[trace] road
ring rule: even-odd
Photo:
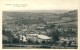
[[[66,47],[60,46],[56,46],[44,45],[30,45],[18,44],[3,44],[3,49],[76,49],[78,47]]]

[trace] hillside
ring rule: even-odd
[[[3,27],[7,27],[8,29],[8,26],[11,31],[11,29],[14,30],[12,29],[17,30],[17,29],[20,30],[24,29],[23,27],[22,29],[23,25],[27,25],[25,26],[28,27],[28,25],[31,25],[36,24],[37,26],[38,27],[37,23],[38,24],[43,24],[47,25],[48,22],[50,22],[56,25],[56,26],[60,26],[62,28],[67,28],[65,29],[72,28],[73,28],[77,30],[77,20],[78,22],[77,17],[77,10],[74,10],[70,11],[60,11],[62,12],[58,11],[57,12],[55,11],[39,11],[41,12],[37,11],[38,12],[35,11],[31,12],[33,11],[23,12],[9,12],[3,11]],[[18,27],[20,28],[17,28]],[[26,29],[27,29],[28,28],[26,28]],[[31,29],[32,29],[32,28],[31,27]]]

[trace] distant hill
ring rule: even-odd
[[[3,11],[3,21],[5,21],[5,24],[8,20],[8,22],[13,21],[10,23],[23,24],[32,24],[30,23],[34,24],[41,23],[52,22],[56,22],[54,23],[58,22],[56,23],[61,22],[72,22],[77,21],[77,10],[68,11],[64,10],[54,10],[56,11],[51,10],[53,11],[49,10],[44,11],[46,10],[42,11],[44,10],[39,11],[37,10],[35,11],[18,11],[20,12],[12,11],[14,12],[10,11],[9,12],[7,11]],[[6,19],[4,19],[4,18],[5,18]]]
[[[72,21],[77,21],[78,15],[77,17],[78,13],[77,10],[72,10],[74,11],[70,11],[66,13],[60,15],[60,18],[63,18],[68,20],[69,19]]]

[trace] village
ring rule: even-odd
[[[48,19],[49,17],[47,19],[38,17],[33,17],[29,16],[25,18],[16,18],[16,19],[10,16],[5,16],[3,23],[3,28],[2,33],[3,31],[3,41],[2,39],[3,45],[4,47],[2,48],[10,46],[8,47],[19,47],[23,46],[24,47],[30,48],[29,46],[31,46],[31,48],[37,48],[37,47],[40,48],[54,48],[62,46],[60,47],[64,48],[69,47],[73,48],[77,48],[78,43],[77,34],[77,29],[76,25],[73,24],[77,22],[75,21],[76,22],[70,20],[72,19],[68,18],[67,17],[68,21],[66,21],[64,17],[63,19],[58,21],[58,17],[56,18],[53,20],[52,18]],[[56,21],[55,19],[56,19],[57,19]]]
[[[37,24],[29,25],[29,26],[23,25],[23,26],[20,26],[19,27],[18,26],[16,27],[16,26],[14,26],[16,29],[11,29],[11,26],[8,27],[8,28],[5,28],[5,31],[11,31],[10,33],[11,33],[12,37],[7,37],[4,35],[5,38],[4,38],[4,42],[3,43],[5,43],[6,42],[7,43],[17,44],[18,42],[19,44],[26,44],[26,45],[33,44],[33,45],[36,45],[37,44],[38,45],[38,44],[41,45],[42,44],[43,45],[44,44],[45,45],[46,44],[46,45],[52,45],[57,43],[58,45],[69,46],[69,45],[76,46],[77,44],[76,42],[77,42],[76,36],[74,37],[73,36],[67,37],[66,35],[65,37],[61,36],[59,37],[59,40],[57,40],[55,41],[53,40],[53,36],[49,36],[50,33],[52,31],[52,29],[47,29],[46,31],[45,28],[47,26],[43,24],[39,24],[37,25]],[[68,31],[68,29],[66,29],[65,30],[61,28],[57,28],[58,31],[64,33],[64,32],[61,31],[65,31],[66,32]],[[72,29],[72,31],[76,31],[75,29]],[[71,44],[68,43],[73,42]],[[65,44],[63,44],[64,42]],[[55,28],[56,29],[56,27]],[[10,27],[10,28],[9,28]],[[70,31],[70,30],[69,30]],[[7,34],[7,33],[6,33]],[[9,33],[8,33],[9,34]],[[55,35],[56,36],[56,35]],[[58,36],[57,36],[58,37]],[[6,41],[7,41],[7,42]]]

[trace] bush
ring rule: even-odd
[[[19,39],[15,38],[14,38],[12,42],[15,43],[19,43]]]

